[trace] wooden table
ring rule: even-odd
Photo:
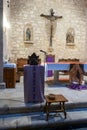
[[[55,99],[49,99],[49,96],[47,95],[45,96],[46,102],[45,108],[46,114],[46,119],[48,122],[49,112],[54,110],[50,110],[52,102],[53,103],[59,103],[59,109],[55,110],[55,112],[63,112],[66,119],[65,103],[65,102],[69,101],[62,95],[55,95]]]

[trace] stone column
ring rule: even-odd
[[[3,0],[0,0],[0,88],[5,88],[5,83],[3,81]]]

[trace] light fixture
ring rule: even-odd
[[[5,15],[4,13],[3,18],[3,31],[6,32],[6,30],[10,28],[10,25],[8,21],[6,16]]]
[[[10,2],[11,1],[7,0],[7,5],[9,9],[9,7]]]

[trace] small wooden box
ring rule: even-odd
[[[4,68],[3,71],[3,79],[6,84],[6,88],[15,88],[16,80],[16,68]]]

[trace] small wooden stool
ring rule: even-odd
[[[46,102],[45,108],[46,112],[46,119],[48,122],[49,112],[51,111],[50,108],[52,103],[57,103],[55,102],[59,103],[59,109],[57,110],[54,111],[56,112],[63,112],[65,116],[66,119],[65,103],[65,102],[69,101],[62,95],[55,95],[55,98],[54,99],[50,99],[49,96],[50,95],[47,95],[45,96]]]

